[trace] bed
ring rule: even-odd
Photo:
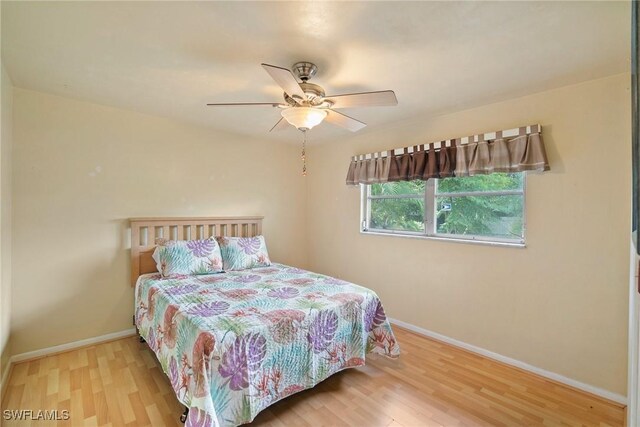
[[[155,239],[161,237],[182,240],[220,236],[253,237],[261,234],[262,217],[231,218],[152,218],[132,219],[132,284],[135,280],[135,322],[140,335],[156,355],[180,402],[187,407],[186,426],[228,426],[249,423],[263,409],[292,394],[310,388],[339,371],[364,365],[367,353],[375,353],[394,358],[399,355],[399,348],[379,298],[373,291],[339,279],[280,264],[215,274],[164,278],[159,274],[151,257]]]

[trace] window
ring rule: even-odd
[[[497,173],[464,177],[456,177],[423,181],[404,181],[366,185],[362,185],[362,232],[397,234],[422,237],[432,237],[505,243],[524,244],[524,231],[525,173]]]

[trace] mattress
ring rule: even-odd
[[[364,365],[366,354],[374,353],[397,358],[400,350],[378,296],[369,289],[331,277],[280,264],[267,267],[209,275],[162,278],[158,273],[141,276],[136,283],[135,320],[140,334],[154,352],[168,377],[179,401],[189,409],[186,426],[232,426],[250,422],[261,411],[270,405],[294,393],[310,388],[339,371]]]

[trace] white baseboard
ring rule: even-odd
[[[13,364],[27,360],[33,359],[82,347],[134,335],[136,332],[135,328],[129,329],[104,335],[90,338],[41,349],[14,355],[10,359],[9,364]]]
[[[545,370],[515,359],[478,347],[408,323],[392,318],[388,318],[390,322],[411,331],[466,350],[480,355],[524,370],[592,394],[609,400],[622,405],[627,405],[627,397],[607,390],[583,383],[556,373]]]
[[[5,393],[5,387],[7,384],[8,377],[12,367],[12,361],[10,357],[7,363],[7,364],[1,378],[0,379],[0,403],[1,403]]]

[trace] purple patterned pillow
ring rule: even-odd
[[[253,237],[218,237],[217,239],[221,249],[224,269],[228,271],[233,270],[241,270],[259,267],[270,266],[271,264],[267,250],[265,240],[263,236],[257,236]]]
[[[222,257],[219,246],[215,238],[183,241],[175,241],[163,239],[157,239],[153,258],[156,262],[158,270],[164,277],[179,275],[196,275],[218,273],[222,272]]]

